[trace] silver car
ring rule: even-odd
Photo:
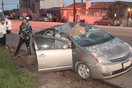
[[[132,49],[130,45],[123,41],[105,32],[98,28],[88,24],[82,23],[70,22],[72,23],[68,23],[49,28],[36,32],[33,36],[33,42],[38,62],[38,68],[39,72],[59,71],[62,70],[74,69],[82,79],[86,80],[90,80],[91,78],[100,79],[104,79],[114,77],[122,74],[128,71],[132,68]]]

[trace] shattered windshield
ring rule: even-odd
[[[97,44],[102,43],[103,43],[110,40],[114,38],[114,37],[103,31],[98,28],[94,27],[93,26],[90,30],[89,28],[89,31],[79,35],[73,36],[72,37],[79,45],[84,46],[88,46]]]

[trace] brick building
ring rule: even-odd
[[[104,17],[107,17],[115,19],[128,18],[130,17],[131,19],[132,15],[132,2],[124,2],[120,1],[116,2],[91,2],[91,0],[86,0],[86,3],[77,3],[75,4],[76,10],[76,21],[80,20],[81,19],[85,19],[85,22],[88,23],[93,24],[95,20],[98,20]],[[61,8],[61,17],[63,20],[63,17],[66,17],[66,21],[69,22],[69,21],[72,22],[73,20],[73,5],[73,4],[66,7]]]
[[[20,3],[19,7],[20,5],[20,16],[22,16],[24,14],[28,15],[33,19],[38,18],[40,15],[45,14],[50,14],[48,15],[53,16],[55,14],[60,15],[60,10],[62,6],[63,8],[63,0],[19,0],[19,5]]]

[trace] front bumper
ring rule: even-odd
[[[125,73],[131,69],[132,69],[132,57],[130,57],[130,58],[124,61],[120,62],[116,63],[118,62],[107,65],[105,65],[99,64],[99,63],[94,66],[90,66],[91,68],[93,78],[100,79],[105,79],[114,77],[122,74]]]
[[[6,21],[6,26],[8,31],[11,31],[12,30],[12,26],[11,21]]]

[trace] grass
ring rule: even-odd
[[[23,68],[16,68],[13,64],[13,55],[9,52],[3,48],[1,46],[0,49],[0,88],[32,88],[36,85],[36,81],[35,80],[36,74],[34,74]]]

